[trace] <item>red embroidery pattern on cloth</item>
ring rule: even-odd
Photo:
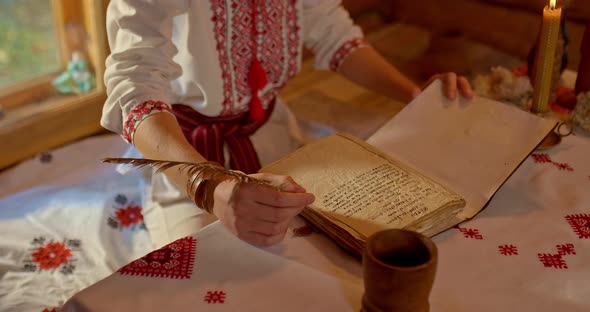
[[[367,41],[363,38],[354,38],[347,41],[338,48],[332,57],[330,61],[330,65],[329,66],[332,71],[337,71],[340,66],[347,56],[352,52],[357,49],[368,45]]]
[[[136,204],[132,201],[128,200],[127,195],[119,194],[114,198],[115,204],[113,207],[114,210],[107,220],[107,224],[112,228],[121,230],[128,229],[132,230],[139,229],[145,229],[145,224],[143,219],[142,210],[141,206]]]
[[[557,245],[558,254],[563,256],[564,255],[576,255],[575,249],[573,244],[564,244],[560,245]]]
[[[71,250],[64,245],[63,243],[59,242],[52,242],[42,246],[38,247],[36,251],[32,253],[33,261],[35,263],[37,263],[40,269],[45,270],[55,269],[62,265],[67,263],[69,258],[72,256]]]
[[[51,240],[41,236],[33,239],[31,243],[32,247],[30,255],[24,259],[24,271],[29,272],[51,271],[52,273],[60,268],[59,272],[65,275],[73,273],[76,266],[72,264],[77,260],[74,257],[73,252],[79,248],[81,243],[79,239],[64,239],[62,242]]]
[[[467,238],[473,238],[477,240],[482,240],[483,238],[483,237],[479,232],[479,230],[475,229],[468,228],[464,228],[457,226],[457,230],[458,228],[462,234],[463,232],[464,237]]]
[[[552,267],[562,269],[567,269],[568,267],[566,261],[561,256],[570,255],[576,255],[575,249],[573,244],[569,243],[565,244],[556,245],[557,250],[557,254],[538,253],[538,257],[545,267]]]
[[[204,301],[208,303],[208,304],[223,303],[225,302],[226,295],[225,292],[221,291],[208,291],[204,299]]]
[[[44,312],[57,312],[56,308],[50,308],[52,309],[46,308],[45,308],[41,311]]]
[[[590,214],[573,214],[571,215],[566,215],[566,219],[574,231],[580,239],[590,239]]]
[[[118,209],[116,212],[116,218],[118,219],[122,227],[129,227],[129,226],[141,223],[143,221],[143,217],[141,213],[141,207],[137,206],[126,206],[128,207]]]
[[[518,255],[518,249],[516,246],[512,245],[502,245],[498,246],[500,254],[507,256]]]
[[[555,254],[539,253],[538,256],[539,260],[542,262],[545,267],[550,267],[562,269],[566,269],[568,268],[567,264],[560,254]]]
[[[160,112],[166,111],[171,112],[171,106],[161,101],[151,101],[151,100],[142,103],[134,107],[129,113],[123,127],[123,137],[127,142],[132,143],[133,136],[137,126],[139,123],[141,121],[147,117],[155,113]]]
[[[195,259],[196,239],[190,237],[186,237],[175,241],[157,250],[151,252],[145,256],[132,262],[118,270],[119,273],[125,275],[135,275],[164,278],[186,279],[190,278],[192,274],[192,270]]]
[[[223,108],[222,116],[247,111],[249,106],[239,107],[234,106],[251,97],[251,89],[248,83],[248,74],[254,51],[252,19],[252,1],[234,0],[211,0],[211,7],[213,14],[211,20],[214,25],[214,33],[222,75],[224,100],[222,104]],[[262,39],[258,55],[269,82],[275,86],[260,98],[264,107],[273,99],[287,80],[295,75],[297,71],[297,61],[299,46],[299,30],[295,1],[270,0],[265,2],[263,16],[259,29]],[[228,33],[228,20],[232,26]],[[287,62],[287,68],[283,65]],[[230,40],[228,45],[228,35]]]
[[[570,165],[566,163],[562,163],[554,162],[549,155],[545,154],[533,154],[531,155],[535,163],[541,164],[548,163],[553,165],[559,169],[559,170],[566,171],[574,171],[574,170]]]

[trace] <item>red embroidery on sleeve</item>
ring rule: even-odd
[[[339,47],[333,55],[330,61],[329,66],[332,71],[337,71],[338,69],[349,54],[355,50],[362,47],[368,46],[367,41],[363,38],[356,37],[347,41]]]
[[[157,250],[153,251],[145,256],[132,262],[118,270],[119,273],[125,275],[138,275],[142,276],[163,278],[186,279],[191,278],[196,252],[196,240],[192,237],[186,237],[175,241]]]
[[[134,107],[129,113],[123,127],[123,138],[129,143],[133,143],[133,136],[136,129],[140,122],[144,119],[153,114],[160,112],[166,111],[171,112],[171,106],[161,101],[146,101]]]

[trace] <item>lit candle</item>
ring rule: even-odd
[[[532,111],[536,113],[545,113],[549,111],[549,100],[553,76],[554,72],[553,69],[555,61],[555,56],[560,27],[562,12],[561,8],[556,8],[556,0],[550,0],[550,5],[544,8],[541,32],[539,38],[537,56],[535,63],[535,71],[533,81],[534,90]]]

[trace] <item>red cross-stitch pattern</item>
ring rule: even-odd
[[[565,163],[553,163],[559,170],[572,171],[573,171],[573,169],[569,164]]]
[[[220,303],[224,303],[225,301],[226,294],[222,291],[208,291],[205,297],[204,301],[210,304]]]
[[[518,255],[518,250],[516,246],[512,245],[501,245],[499,246],[498,246],[500,254],[507,256],[516,255]]]
[[[247,77],[254,54],[254,36],[252,24],[252,1],[232,0],[211,0],[211,7],[213,14],[211,19],[214,25],[214,33],[222,73],[223,87],[223,116],[248,110],[248,106],[238,107],[236,105],[250,99],[251,91]],[[258,36],[262,40],[257,55],[272,87],[260,97],[265,107],[270,101],[274,99],[280,88],[285,84],[287,80],[295,75],[298,69],[299,41],[299,29],[296,6],[296,1],[269,0],[263,5],[258,26]],[[228,32],[228,23],[231,23],[231,28]]]
[[[568,215],[565,217],[567,221],[580,239],[590,239],[590,214],[574,214],[572,215]]]
[[[329,66],[332,71],[337,71],[348,55],[352,52],[359,48],[363,47],[368,46],[367,41],[363,38],[352,38],[341,45],[336,51],[333,55],[330,61]]]
[[[562,269],[567,269],[568,267],[565,261],[560,254],[548,254],[544,253],[542,254],[538,254],[538,257],[545,267],[550,267]]]
[[[160,112],[168,111],[169,113],[171,110],[171,106],[166,103],[159,101],[151,101],[151,100],[142,103],[134,107],[129,113],[124,123],[123,128],[123,132],[122,136],[128,143],[132,143],[135,130],[141,121],[151,115]]]
[[[566,171],[570,171],[571,172],[575,170],[567,163],[562,163],[554,162],[549,155],[545,154],[534,154],[532,155],[531,155],[535,163],[541,164],[548,163],[553,165],[560,170]]]
[[[191,277],[193,265],[195,259],[196,239],[189,237],[185,237],[154,251],[139,259],[132,262],[118,270],[119,273],[125,275],[138,275],[151,277],[170,278],[183,279]]]
[[[551,157],[546,154],[533,154],[532,156],[535,163],[552,163]]]
[[[575,249],[573,244],[563,244],[561,245],[557,245],[558,254],[563,255],[576,255]]]
[[[483,238],[483,237],[479,232],[479,231],[480,230],[467,228],[457,227],[463,234],[465,238],[473,238],[477,240],[482,240]]]

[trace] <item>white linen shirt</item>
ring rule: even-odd
[[[366,44],[361,30],[353,22],[339,0],[257,0],[258,6],[249,0],[112,0],[107,10],[107,31],[111,53],[106,62],[105,81],[108,97],[103,109],[101,124],[106,128],[123,136],[125,140],[132,143],[134,131],[141,121],[153,113],[170,112],[171,104],[185,104],[207,116],[230,115],[246,111],[252,95],[247,79],[254,48],[268,78],[268,84],[258,92],[264,108],[274,99],[282,86],[300,70],[303,44],[315,54],[317,68],[336,70],[350,52]],[[255,35],[252,23],[252,7],[257,7],[257,30],[260,35]]]

